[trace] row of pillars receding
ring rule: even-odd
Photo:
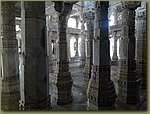
[[[141,99],[139,93],[140,88],[146,89],[146,31],[146,9],[144,4],[140,6],[141,2],[129,2],[121,2],[121,4],[116,7],[117,13],[121,14],[121,19],[118,20],[121,22],[115,22],[115,25],[121,24],[122,28],[120,38],[117,38],[117,31],[114,31],[113,35],[114,39],[114,50],[113,54],[112,61],[118,61],[119,65],[119,70],[118,87],[117,91],[118,91],[117,95],[116,95],[113,83],[110,78],[111,73],[110,68],[109,42],[108,29],[108,2],[95,2],[95,13],[94,28],[94,34],[91,33],[93,30],[89,31],[87,26],[87,39],[89,34],[92,40],[93,38],[93,44],[90,45],[93,46],[93,51],[89,51],[93,53],[90,57],[92,61],[90,64],[87,56],[86,61],[88,61],[85,65],[83,75],[84,73],[84,88],[87,89],[88,105],[87,109],[92,110],[114,110],[115,108],[118,110],[123,110],[127,109],[131,110],[136,109],[135,105],[140,102]],[[117,57],[117,41],[119,39],[119,46],[120,58]],[[137,20],[136,26],[135,28],[135,20]],[[91,23],[91,28],[93,26]],[[92,70],[90,69],[92,65]],[[89,20],[93,21],[92,19]]]
[[[18,63],[18,49],[16,37],[15,32],[15,2],[5,2],[1,2],[2,6],[2,31],[3,51],[2,55],[3,63],[2,92],[1,93],[1,104],[2,110],[51,110],[51,104],[49,92],[49,69],[48,65],[49,57],[47,51],[46,25],[45,12],[45,2],[21,2],[21,33],[22,37],[21,44],[21,52],[20,56],[21,58],[20,63]],[[86,81],[85,87],[87,90],[87,95],[88,99],[87,104],[87,110],[113,110],[117,107],[118,110],[122,108],[123,104],[134,104],[138,103],[139,99],[138,91],[139,83],[139,77],[136,72],[135,49],[135,9],[140,6],[140,2],[122,2],[117,8],[122,14],[122,25],[124,26],[124,30],[122,38],[122,48],[123,54],[119,60],[119,66],[120,68],[118,86],[118,96],[116,96],[115,89],[114,85],[110,78],[110,72],[111,74],[110,65],[109,39],[108,24],[108,13],[109,1],[95,1],[95,20],[92,13],[87,14],[89,19],[94,21],[87,21],[88,30],[89,32],[87,36],[88,37],[87,44],[89,48],[87,50],[87,56],[86,61],[82,61],[82,64],[87,63],[87,65],[85,65],[85,69],[88,68],[88,73],[84,72],[85,75],[90,76],[87,78],[86,76],[85,83]],[[54,70],[53,86],[55,90],[55,94],[52,99],[59,105],[63,105],[71,103],[73,101],[72,88],[73,81],[69,69],[69,63],[67,51],[67,45],[66,32],[68,17],[72,9],[74,2],[55,2],[55,9],[58,13],[58,26],[59,40],[58,63],[57,61],[58,68]],[[146,30],[137,29],[137,34],[144,34]],[[143,39],[141,46],[146,41],[144,35],[137,39],[141,42],[140,38]],[[140,21],[144,27],[145,24],[145,18],[142,17],[143,21]],[[139,64],[141,59],[138,59],[139,56],[137,54],[137,59]],[[143,66],[137,68],[143,69],[145,68],[144,64]],[[145,58],[142,59],[143,65],[145,62]],[[81,36],[85,32],[81,31]],[[142,19],[141,18],[138,14],[138,19]],[[18,71],[21,70],[20,76]],[[18,64],[21,65],[20,69]],[[85,56],[83,53],[83,59]],[[116,106],[114,105],[116,100]],[[143,55],[146,53],[141,53]],[[81,38],[81,40],[85,38]],[[141,51],[145,52],[145,50]]]

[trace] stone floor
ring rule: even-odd
[[[66,111],[64,110],[71,111],[85,111],[86,109],[87,103],[85,90],[83,88],[83,83],[84,81],[82,71],[83,73],[83,68],[81,67],[79,67],[79,62],[81,61],[77,60],[71,60],[70,63],[70,71],[72,75],[73,83],[72,91],[73,93],[73,102],[67,105],[61,106],[57,105],[52,101],[51,100],[52,104],[52,110],[58,111],[62,110]],[[116,65],[112,65],[111,68],[111,78],[115,83],[116,93],[118,93],[117,90],[117,86],[118,70],[118,66]],[[143,94],[147,92],[140,92],[141,96],[145,96],[146,97],[141,97],[141,102],[137,104],[138,110],[146,110],[147,103],[146,96],[147,95]],[[51,83],[51,79],[53,75],[54,74],[50,74],[50,83]],[[52,92],[50,89],[50,93]],[[51,89],[51,84],[50,86]]]

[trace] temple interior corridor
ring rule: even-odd
[[[0,42],[2,46],[0,55],[1,89],[1,110],[4,111],[98,111],[147,111],[147,82],[147,9],[146,11],[147,5],[146,1],[1,1],[1,16],[2,20],[1,27],[1,37]]]

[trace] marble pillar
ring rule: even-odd
[[[70,62],[70,57],[71,59],[70,54],[71,56],[70,51],[70,39],[71,37],[69,29],[67,32],[67,48],[68,58]]]
[[[147,67],[146,68],[147,64],[147,38],[146,40],[147,36],[147,32],[146,28],[147,30],[146,15],[146,4],[145,2],[145,6],[137,8],[136,15],[137,24],[136,33],[136,68],[138,72],[139,78],[141,79],[141,83],[140,88],[145,89],[146,89],[146,75],[147,69],[146,71]]]
[[[21,32],[22,38],[22,47],[21,58],[22,56],[21,70],[22,74],[20,78],[21,90],[20,110],[48,110],[51,108],[49,90],[49,79],[48,62],[47,47],[46,26],[45,6],[45,2],[41,1],[42,2],[35,2],[28,1],[30,2],[23,2],[22,0],[21,5],[21,21],[22,34]]]
[[[72,9],[73,4],[69,3],[64,3],[63,7],[60,6],[62,5],[58,3],[60,2],[56,2],[55,5],[55,9],[58,13],[58,44],[59,48],[58,53],[58,62],[57,64],[58,66],[54,73],[55,77],[53,82],[53,101],[59,105],[65,105],[71,103],[73,101],[72,90],[72,85],[73,83],[70,71],[69,70],[69,64],[67,48],[67,40],[66,36],[67,22],[67,17],[70,13]]]
[[[85,29],[84,22],[85,24],[84,13],[84,9],[83,11],[84,7],[84,1],[82,1],[81,4],[81,12],[80,16],[81,24],[81,31],[80,35],[81,39],[80,46],[80,56],[81,54],[80,59],[80,66],[84,66],[85,64]]]
[[[118,14],[116,13],[118,13],[116,9],[116,7],[114,7],[113,11],[114,21],[114,25],[117,25],[118,23]]]
[[[49,61],[48,59],[49,63],[49,73],[53,73],[54,71],[53,66],[53,62],[52,59],[53,61],[52,47],[52,41],[51,43],[52,37],[52,31],[51,30],[47,28],[47,54],[49,57]]]
[[[58,53],[57,55],[58,51],[58,45],[57,40],[59,39],[56,38],[54,39],[53,39],[52,43],[53,41],[53,61],[52,59],[53,63],[53,68],[55,71],[57,64],[57,60],[58,56],[57,58]]]
[[[49,61],[48,59],[49,63],[49,73],[53,73],[54,72],[53,65],[53,61],[54,57],[52,51],[52,39],[53,35],[52,37],[53,33],[51,25],[52,24],[51,20],[52,22],[51,16],[47,15],[46,15],[46,19],[47,33],[47,54],[49,57]]]
[[[91,79],[90,79],[87,91],[88,100],[87,109],[90,110],[113,110],[115,109],[114,102],[115,104],[116,93],[115,95],[115,90],[113,82],[110,78],[111,71],[110,68],[110,57],[109,44],[108,25],[108,10],[109,2],[107,1],[96,1],[95,4],[95,20],[94,25],[95,23],[94,30],[93,49],[93,62]]]
[[[78,38],[79,40],[79,35],[75,35],[76,43],[76,50],[75,57],[78,58],[79,58],[79,46],[78,43],[79,45]],[[79,26],[79,22],[80,20],[79,19],[81,18],[77,17],[76,20],[76,28],[77,30]]]
[[[2,1],[1,4],[2,23],[2,46],[3,44],[2,51],[3,70],[2,82],[1,99],[1,110],[6,111],[15,111],[19,110],[19,101],[20,97],[19,86],[19,69],[18,46],[18,42],[16,38],[15,21],[15,3],[17,2],[11,1]]]
[[[140,2],[134,1],[127,1],[125,2],[121,2],[121,5],[117,6],[117,9],[120,13],[121,11],[122,18],[121,23],[123,27],[122,32],[122,36],[120,44],[121,48],[120,47],[120,52],[122,52],[120,56],[119,63],[119,70],[118,89],[118,97],[116,101],[117,109],[118,110],[125,110],[125,107],[128,107],[128,109],[132,106],[127,106],[130,105],[135,105],[139,100],[138,88],[139,86],[139,80],[136,69],[135,56],[135,33],[134,35],[135,27],[135,10],[140,4]]]
[[[77,16],[76,21],[76,29],[78,29],[79,25],[79,18]]]
[[[92,54],[93,48],[93,44],[92,44],[93,42],[92,41],[94,37],[94,11],[93,11],[89,9],[88,10],[86,13],[86,17],[85,19],[87,23],[87,31],[86,46],[86,59],[83,73],[84,79],[84,89],[86,90],[90,79],[91,77],[92,64],[93,52]]]
[[[76,50],[75,57],[78,58],[79,57],[78,46],[78,37],[80,36],[76,35],[75,34],[76,44]]]
[[[115,30],[113,35],[114,39],[114,47],[112,59],[113,62],[117,62],[118,61],[117,50],[117,40],[118,40],[117,36],[117,32]]]

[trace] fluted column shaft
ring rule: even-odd
[[[3,49],[2,53],[3,67],[2,86],[1,95],[1,109],[5,111],[15,111],[19,110],[19,101],[20,97],[19,86],[19,66],[18,61],[19,63],[18,54],[18,42],[16,38],[15,21],[15,3],[17,2],[7,1],[3,1],[1,2],[2,20],[2,39]]]

